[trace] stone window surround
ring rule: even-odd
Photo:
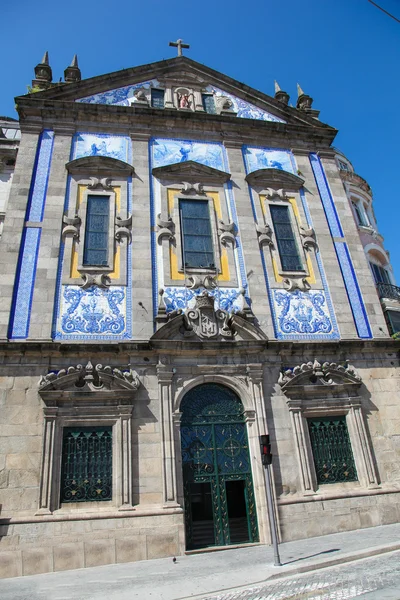
[[[278,272],[281,277],[309,277],[310,275],[307,265],[305,253],[300,234],[299,226],[295,217],[292,205],[288,198],[285,200],[278,200],[276,196],[268,200],[267,197],[263,200],[268,222],[271,223],[273,247],[270,247],[271,254],[275,260],[278,268]],[[276,240],[276,236],[270,211],[270,205],[288,206],[292,229],[296,242],[303,269],[298,271],[291,271],[283,270],[280,256]],[[266,191],[263,192],[259,192],[260,196],[266,195]]]
[[[291,399],[287,400],[298,461],[303,495],[310,495],[333,492],[337,492],[338,486],[347,490],[351,487],[361,487],[369,489],[374,489],[380,487],[373,459],[362,408],[361,397],[349,397],[337,398],[333,397],[321,399]],[[358,481],[349,483],[318,485],[315,470],[307,422],[308,418],[328,417],[345,416],[350,440],[358,476]]]
[[[229,216],[226,204],[225,189],[221,186],[207,184],[202,187],[203,194],[186,194],[179,192],[174,195],[174,202],[173,211],[171,215],[174,232],[174,240],[163,238],[161,242],[163,254],[164,272],[165,285],[182,285],[182,280],[171,279],[170,258],[170,243],[174,245],[178,263],[178,272],[182,274],[193,275],[219,275],[222,271],[221,259],[222,251],[218,222],[218,218],[214,206],[213,198],[207,195],[208,192],[217,193],[219,196],[222,215],[224,223],[229,222]],[[216,269],[184,268],[183,263],[182,240],[179,210],[179,199],[186,200],[208,201],[214,253]],[[225,246],[228,256],[228,265],[230,276],[230,280],[221,282],[224,287],[238,287],[237,272],[233,245]],[[161,200],[162,210],[161,214],[166,221],[168,199],[168,190],[182,188],[182,183],[168,183],[161,188]]]
[[[131,437],[132,417],[132,405],[122,405],[114,407],[104,406],[83,410],[82,414],[77,414],[76,406],[66,408],[48,407],[43,408],[44,416],[43,449],[41,466],[39,503],[37,515],[52,514],[56,511],[59,514],[79,510],[86,512],[93,509],[94,504],[96,511],[107,511],[111,509],[126,510],[134,510],[132,504],[132,476],[131,455],[132,441]],[[99,503],[85,502],[60,504],[60,495],[63,431],[64,427],[79,427],[102,426],[112,426],[112,500]]]
[[[63,275],[62,284],[82,285],[82,278],[71,277],[71,264],[74,245],[78,253],[78,270],[82,275],[87,274],[93,275],[100,274],[107,274],[114,272],[117,243],[120,249],[120,277],[112,279],[112,285],[127,285],[127,241],[118,242],[115,238],[115,229],[118,224],[117,216],[122,215],[122,219],[126,218],[127,212],[128,188],[127,178],[108,178],[108,188],[97,187],[90,189],[92,182],[91,177],[75,175],[71,178],[69,210],[66,217],[73,218],[77,215],[80,219],[79,235],[78,239],[70,236],[66,237],[64,241]],[[108,260],[106,266],[99,266],[83,265],[83,255],[88,195],[104,195],[110,197],[109,229],[108,242]],[[80,184],[86,186],[80,206],[76,208],[76,201]],[[119,215],[117,215],[115,188],[120,188],[120,206]]]

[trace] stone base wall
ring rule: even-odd
[[[400,522],[400,490],[396,493],[376,494],[358,497],[344,497],[308,502],[299,502],[295,504],[279,504],[279,513],[281,542],[290,541],[370,527]]]
[[[169,557],[184,554],[184,528],[182,511],[174,514],[94,519],[85,519],[73,521],[57,521],[18,523],[0,526],[0,577],[2,578],[65,570],[150,559]]]

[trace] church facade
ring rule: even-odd
[[[309,96],[300,89],[296,108],[289,106],[289,95],[278,87],[273,98],[183,56],[82,81],[76,58],[65,72],[65,83],[53,84],[47,54],[35,69],[34,92],[16,99],[22,133],[1,238],[0,333],[1,452],[0,457],[0,574],[5,577],[178,555],[201,549],[272,541],[259,436],[268,434],[272,445],[273,495],[281,542],[399,521],[399,343],[391,338],[365,251],[361,231],[350,203],[357,177],[343,176],[345,158],[332,146],[337,130],[321,122]]]

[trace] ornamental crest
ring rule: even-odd
[[[200,294],[195,296],[196,306],[187,310],[184,316],[184,320],[186,332],[183,334],[187,337],[194,334],[201,338],[214,338],[220,335],[227,338],[232,338],[234,334],[228,323],[229,319],[229,315],[226,311],[219,309],[216,310],[214,306],[215,299],[205,290]]]

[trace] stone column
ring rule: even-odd
[[[134,339],[148,339],[154,333],[152,282],[153,273],[152,266],[156,256],[152,256],[151,237],[151,223],[150,205],[151,207],[149,180],[149,134],[136,132],[131,134],[133,163],[135,170],[132,182],[132,225],[131,264],[127,264],[132,274],[132,333]]]
[[[52,491],[53,485],[52,478],[54,458],[55,432],[56,417],[58,409],[45,407],[44,410],[44,425],[42,447],[42,454],[40,478],[39,497],[39,503],[37,515],[46,514],[50,514],[53,508],[52,503]]]
[[[174,109],[175,107],[173,101],[173,97],[171,84],[168,82],[166,82],[165,90],[164,107],[167,109]]]
[[[119,486],[119,495],[118,502],[121,503],[118,510],[134,510],[132,503],[132,486],[133,488],[132,476],[132,406],[118,406],[120,416],[118,426],[118,436],[117,440],[120,452],[119,451],[120,467],[119,471],[120,477]]]
[[[264,471],[261,458],[259,436],[268,433],[265,402],[263,392],[263,373],[261,365],[248,365],[247,370],[249,384],[252,394],[254,410],[247,410],[245,414],[248,432],[250,456],[255,457],[252,461],[252,468],[254,489],[256,501],[260,536],[260,541],[266,543],[270,543],[271,539],[270,532],[270,526],[268,515],[265,484]],[[274,487],[274,499],[276,496]]]
[[[351,409],[352,419],[352,423],[357,443],[358,448],[354,448],[361,459],[357,462],[363,466],[366,487],[373,488],[379,487],[379,482],[372,455],[369,443],[368,442],[367,435],[362,412],[361,403],[358,405],[353,405]]]
[[[292,426],[295,436],[295,442],[301,476],[301,482],[304,492],[313,493],[315,492],[314,478],[311,470],[308,452],[308,445],[305,438],[306,434],[304,426],[304,420],[302,413],[301,406],[289,406],[289,409]]]
[[[178,506],[177,499],[174,436],[174,429],[172,415],[172,385],[173,371],[169,369],[169,365],[159,364],[157,370],[159,390],[160,412],[161,434],[162,438],[161,443],[163,474],[163,503],[165,507]]]
[[[200,91],[195,89],[193,94],[194,96],[194,101],[195,105],[194,110],[204,112],[203,102],[202,99],[202,95]]]

